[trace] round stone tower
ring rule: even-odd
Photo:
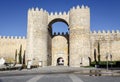
[[[47,26],[48,22],[48,13],[42,9],[39,10],[38,8],[35,9],[31,8],[33,9],[29,9],[28,14],[28,22],[27,37],[27,42],[26,57],[27,62],[28,60],[32,61],[33,66],[34,65],[38,65],[39,62],[40,64],[41,62],[42,66],[46,66],[47,64],[47,57],[48,53],[47,48],[48,43],[47,45],[48,40],[47,42],[48,38],[48,24]]]
[[[85,66],[89,65],[90,49],[90,34],[89,36],[90,32],[90,9],[86,6],[87,7],[81,6],[82,7],[77,6],[76,8],[74,7],[70,10],[69,14],[69,18],[70,34],[70,39],[69,37],[70,43],[70,66],[75,67],[81,66]]]

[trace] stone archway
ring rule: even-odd
[[[68,27],[69,30],[69,26],[68,21],[64,20],[66,19],[60,18],[54,18],[56,19],[52,19],[48,24],[48,30],[50,35],[52,31],[52,24],[54,24],[56,22],[61,22],[65,23]]]
[[[69,50],[68,52],[69,47],[68,49],[69,45],[68,47],[69,44],[68,43],[69,39],[68,41],[69,37],[68,38],[69,34],[67,33],[60,34],[58,33],[52,34],[53,28],[52,29],[52,24],[56,23],[57,22],[62,22],[66,24],[68,26],[69,26],[67,21],[65,19],[61,18],[57,18],[53,19],[49,22],[48,27],[49,34],[48,38],[49,40],[49,44],[47,44],[52,46],[48,46],[49,48],[50,50],[51,48],[50,52],[47,52],[51,54],[51,58],[47,58],[49,59],[50,62],[51,60],[51,65],[54,66],[58,65],[57,64],[56,60],[59,56],[59,55],[63,57],[64,59],[65,57],[65,61],[64,65],[67,66],[69,61],[68,62],[68,58]],[[69,29],[69,27],[66,28]],[[62,49],[66,48],[65,49],[65,50]],[[67,31],[69,31],[68,29]],[[56,43],[57,42],[59,43]],[[56,45],[58,46],[55,46]]]
[[[68,51],[70,56],[69,57],[69,65],[74,67],[78,67],[80,63],[78,59],[82,56],[85,55],[83,56],[89,57],[90,55],[90,9],[88,7],[80,6],[82,7],[76,6],[78,7],[73,7],[67,14],[66,12],[60,13],[62,12],[58,13],[57,12],[53,13],[49,13],[45,10],[36,8],[37,9],[31,8],[33,9],[29,9],[28,14],[28,20],[27,37],[26,54],[26,60],[32,60],[32,62],[34,58],[39,60],[36,61],[42,61],[44,66],[52,65],[51,64],[49,60],[50,58],[51,60],[51,43],[50,45],[52,38],[50,34],[49,34],[50,33],[51,29],[50,30],[51,24],[52,24],[57,21],[61,21],[69,25],[70,34],[68,42],[68,44],[70,44]],[[87,62],[82,65],[88,65],[89,63],[85,57],[84,60]],[[57,54],[61,55],[61,51],[60,53],[55,53]],[[49,33],[48,33],[48,29],[49,31]],[[79,45],[80,44],[82,45]],[[77,54],[78,53],[80,54]],[[37,66],[37,63],[36,64]]]
[[[67,39],[63,36],[57,35],[59,36],[54,36],[52,39],[52,61],[51,59],[52,63],[52,66],[56,66],[57,64],[57,62],[56,62],[59,57],[62,57],[64,60],[64,66],[68,66],[68,61],[69,63],[68,58],[68,54],[69,56],[68,51],[68,46]]]
[[[56,22],[63,22],[67,25],[69,26],[68,22],[64,19],[60,18],[56,18],[52,20],[51,20],[48,25],[50,28],[52,24]]]

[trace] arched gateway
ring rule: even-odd
[[[56,13],[50,13],[50,14],[46,11],[42,9],[37,9],[39,8],[33,9],[33,8],[28,10],[28,21],[27,38],[27,45],[26,54],[27,60],[32,60],[34,65],[38,65],[39,61],[41,61],[43,66],[53,65],[52,64],[52,60],[55,60],[53,59],[52,58],[52,40],[53,36],[52,36],[50,27],[53,22],[57,21],[61,21],[65,23],[69,26],[68,44],[68,57],[67,59],[70,66],[75,67],[79,67],[81,62],[80,61],[81,57],[84,58],[84,61],[88,61],[88,59],[86,58],[90,57],[90,21],[90,9],[86,6],[87,7],[81,6],[82,7],[76,6],[78,7],[73,7],[67,14],[66,12],[60,13],[54,12]],[[85,63],[84,62],[82,66],[86,66],[89,65],[89,62]]]

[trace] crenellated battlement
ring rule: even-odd
[[[69,30],[75,29],[79,29],[77,28],[85,30],[87,29],[88,31],[90,28],[90,11],[88,6],[83,6],[85,5],[79,6],[78,4],[78,6],[71,8],[69,14],[70,20],[69,21],[69,25],[71,29]],[[76,25],[77,25],[77,26],[76,27]],[[83,29],[83,27],[84,27],[84,28]]]
[[[58,16],[65,15],[69,15],[69,12],[64,12],[66,11],[62,12],[56,12],[52,13],[54,12],[49,13],[50,16],[55,16],[60,15]]]
[[[45,12],[49,13],[45,10],[42,9],[44,8],[40,8],[36,7],[37,8],[32,8],[28,9],[28,12],[44,12],[47,13]],[[69,15],[69,11],[67,12],[63,11],[65,12],[53,12],[55,13],[51,12],[49,14],[50,16],[57,15]],[[76,7],[74,6],[69,10],[72,11],[70,10],[82,9],[89,9],[89,7],[87,6],[82,5],[82,6],[77,5]]]
[[[40,8],[40,10],[37,6],[36,8],[32,8],[28,9],[29,14],[31,12],[38,12],[49,13],[45,10],[42,9],[44,8]],[[50,12],[49,14],[50,16],[57,15],[68,15],[70,13],[68,12],[64,12],[66,11],[62,12]]]
[[[64,33],[63,31],[62,33],[58,32],[57,33],[55,32],[54,31],[53,36],[58,36],[59,35],[64,36],[69,35],[68,32]]]
[[[105,31],[104,29],[103,31],[97,30],[99,31],[94,31],[90,33],[91,38],[94,38],[94,40],[107,41],[109,40],[114,41],[120,40],[120,31],[118,30],[110,30],[112,31],[109,30]]]
[[[85,9],[86,10],[87,9],[88,11],[89,7],[87,6],[83,6],[85,5],[80,6],[78,5],[75,7],[74,5],[70,10],[70,11],[74,10],[83,9],[81,10]]]
[[[67,32],[61,32],[63,33],[58,32],[54,32],[52,35],[52,39],[53,38],[57,36],[62,36],[66,38],[68,41],[69,37],[69,33]]]
[[[45,10],[42,9],[44,8],[40,8],[40,10],[37,6],[36,8],[32,8],[28,9],[28,12],[40,12],[49,13]]]
[[[78,19],[80,20],[82,25],[87,24],[84,26],[88,25],[87,26],[89,25],[89,21],[86,20],[89,20],[89,7],[87,6],[83,6],[85,5],[79,6],[80,5],[77,6],[72,8],[67,12],[63,11],[65,12],[50,12],[50,13],[45,10],[41,8],[35,7],[37,8],[30,8],[28,11],[28,19],[31,19],[28,21],[32,22],[29,24],[33,24],[33,20],[35,19],[35,22],[36,20],[40,20],[40,21],[36,21],[39,23],[41,21],[44,23],[45,22],[46,23],[47,21],[48,25],[52,20],[57,19],[61,19],[65,21],[69,26],[69,21],[76,21]],[[74,16],[72,20],[72,18],[73,14],[75,16],[80,16],[77,18],[74,18]],[[44,16],[44,21],[43,20],[42,16],[43,18]],[[37,25],[36,23],[35,25]],[[85,22],[87,23],[84,23]]]
[[[26,39],[26,37],[24,36],[0,36],[0,39]]]
[[[120,34],[120,31],[118,30],[111,30],[113,31],[107,30],[108,31],[102,30],[103,31],[97,30],[99,31],[93,31],[90,33],[95,34],[116,34],[114,33]]]

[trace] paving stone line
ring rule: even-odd
[[[70,74],[69,76],[72,80],[74,82],[84,82],[84,81],[80,79],[80,78],[73,74]]]
[[[44,76],[45,75],[38,75],[32,78],[25,82],[36,82]]]

